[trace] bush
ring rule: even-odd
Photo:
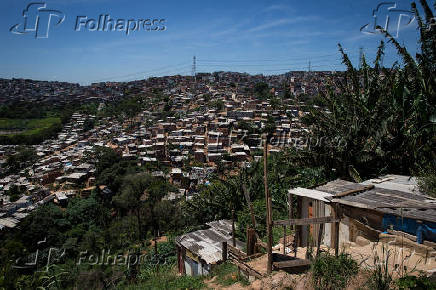
[[[423,276],[415,277],[417,276],[405,276],[401,278],[400,278],[396,283],[399,289],[402,290],[411,289],[409,290],[430,289],[436,289],[436,282],[431,280],[427,277]]]
[[[422,171],[419,177],[418,178],[418,185],[420,190],[424,193],[433,197],[436,197],[436,169],[431,167],[427,169]]]
[[[217,266],[212,270],[211,275],[212,276],[216,276],[215,282],[220,285],[224,287],[232,285],[238,282],[239,282],[243,285],[248,285],[247,281],[244,277],[239,274],[237,266],[231,263],[227,262]]]
[[[311,270],[312,272],[313,285],[315,289],[338,289],[345,288],[352,277],[358,273],[358,266],[357,262],[353,260],[349,254],[342,253],[337,257],[328,253],[321,253],[317,259],[313,262]]]

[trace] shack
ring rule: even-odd
[[[203,275],[209,274],[213,267],[223,261],[223,241],[231,245],[233,241],[232,236],[232,222],[228,220],[219,220],[208,223],[207,224],[210,228],[193,232],[177,237],[175,241],[177,246],[178,268],[180,274],[192,276]],[[235,240],[236,247],[239,249],[243,248],[244,244],[237,240]]]

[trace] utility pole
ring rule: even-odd
[[[266,215],[267,237],[267,274],[271,274],[272,270],[272,202],[271,197],[268,190],[268,178],[267,171],[268,139],[267,134],[265,134],[264,147],[264,186],[266,205],[267,214]]]

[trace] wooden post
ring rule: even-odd
[[[227,242],[222,242],[222,258],[223,262],[227,261]]]
[[[324,224],[320,224],[320,226],[318,236],[318,242],[317,246],[316,259],[318,256],[320,251],[320,247],[322,240],[323,233],[324,229]]]
[[[289,219],[293,219],[294,218],[293,209],[293,201],[291,193],[288,193],[288,215]],[[295,227],[291,226],[290,228],[291,230]]]
[[[271,207],[272,209],[272,203],[271,198],[268,191],[267,161],[268,153],[268,144],[267,135],[265,135],[264,148],[264,186],[266,205],[267,214],[266,216],[267,238],[267,274],[271,274],[272,270],[272,215],[271,217],[272,213]]]
[[[247,254],[248,256],[252,255],[256,253],[256,240],[257,242],[256,234],[255,230],[249,227],[247,227]]]
[[[335,255],[338,256],[339,252],[339,221],[338,221],[333,224],[332,237],[333,241],[333,245],[335,249]],[[333,212],[333,216],[337,219],[340,218],[339,209],[338,204],[332,204],[331,208]]]
[[[283,225],[283,253],[285,256],[286,252],[286,227],[287,226]]]
[[[235,232],[235,212],[236,211],[232,210],[232,246],[235,247],[236,247]]]
[[[243,192],[246,199],[247,203],[249,207],[251,219],[253,229],[256,229],[256,223],[254,211],[253,206],[251,202],[249,193],[246,187],[245,182],[243,182],[242,185]]]

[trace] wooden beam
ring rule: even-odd
[[[317,224],[332,223],[337,222],[340,220],[332,216],[327,216],[329,217],[306,218],[300,219],[280,220],[274,221],[274,225],[306,225]]]
[[[243,252],[236,247],[230,246],[232,245],[227,245],[228,253],[232,256],[239,260],[241,260],[247,258],[247,254]]]
[[[273,264],[274,268],[281,269],[285,268],[289,268],[303,266],[307,266],[311,264],[311,263],[309,260],[305,259],[296,259],[294,260],[284,261],[278,262],[274,262]]]
[[[332,204],[331,208],[333,216],[336,217],[334,218],[339,220],[334,222],[332,229],[333,228],[332,234],[334,249],[335,247],[335,256],[338,256],[339,254],[339,227],[340,209],[339,204]]]
[[[342,197],[356,193],[358,193],[373,189],[374,187],[374,185],[367,185],[369,186],[364,186],[360,188],[355,189],[342,192],[335,194],[335,197]]]
[[[283,253],[285,256],[286,252],[286,225],[283,225]]]
[[[225,262],[227,259],[227,242],[222,242],[222,260]]]
[[[320,247],[322,240],[323,233],[324,229],[324,224],[320,224],[320,227],[318,235],[318,241],[317,248],[316,257],[318,257],[320,251]]]
[[[258,279],[262,279],[263,277],[263,275],[245,263],[240,261],[237,261],[233,260],[232,263],[233,263],[241,270],[247,274],[247,275],[256,277]]]

